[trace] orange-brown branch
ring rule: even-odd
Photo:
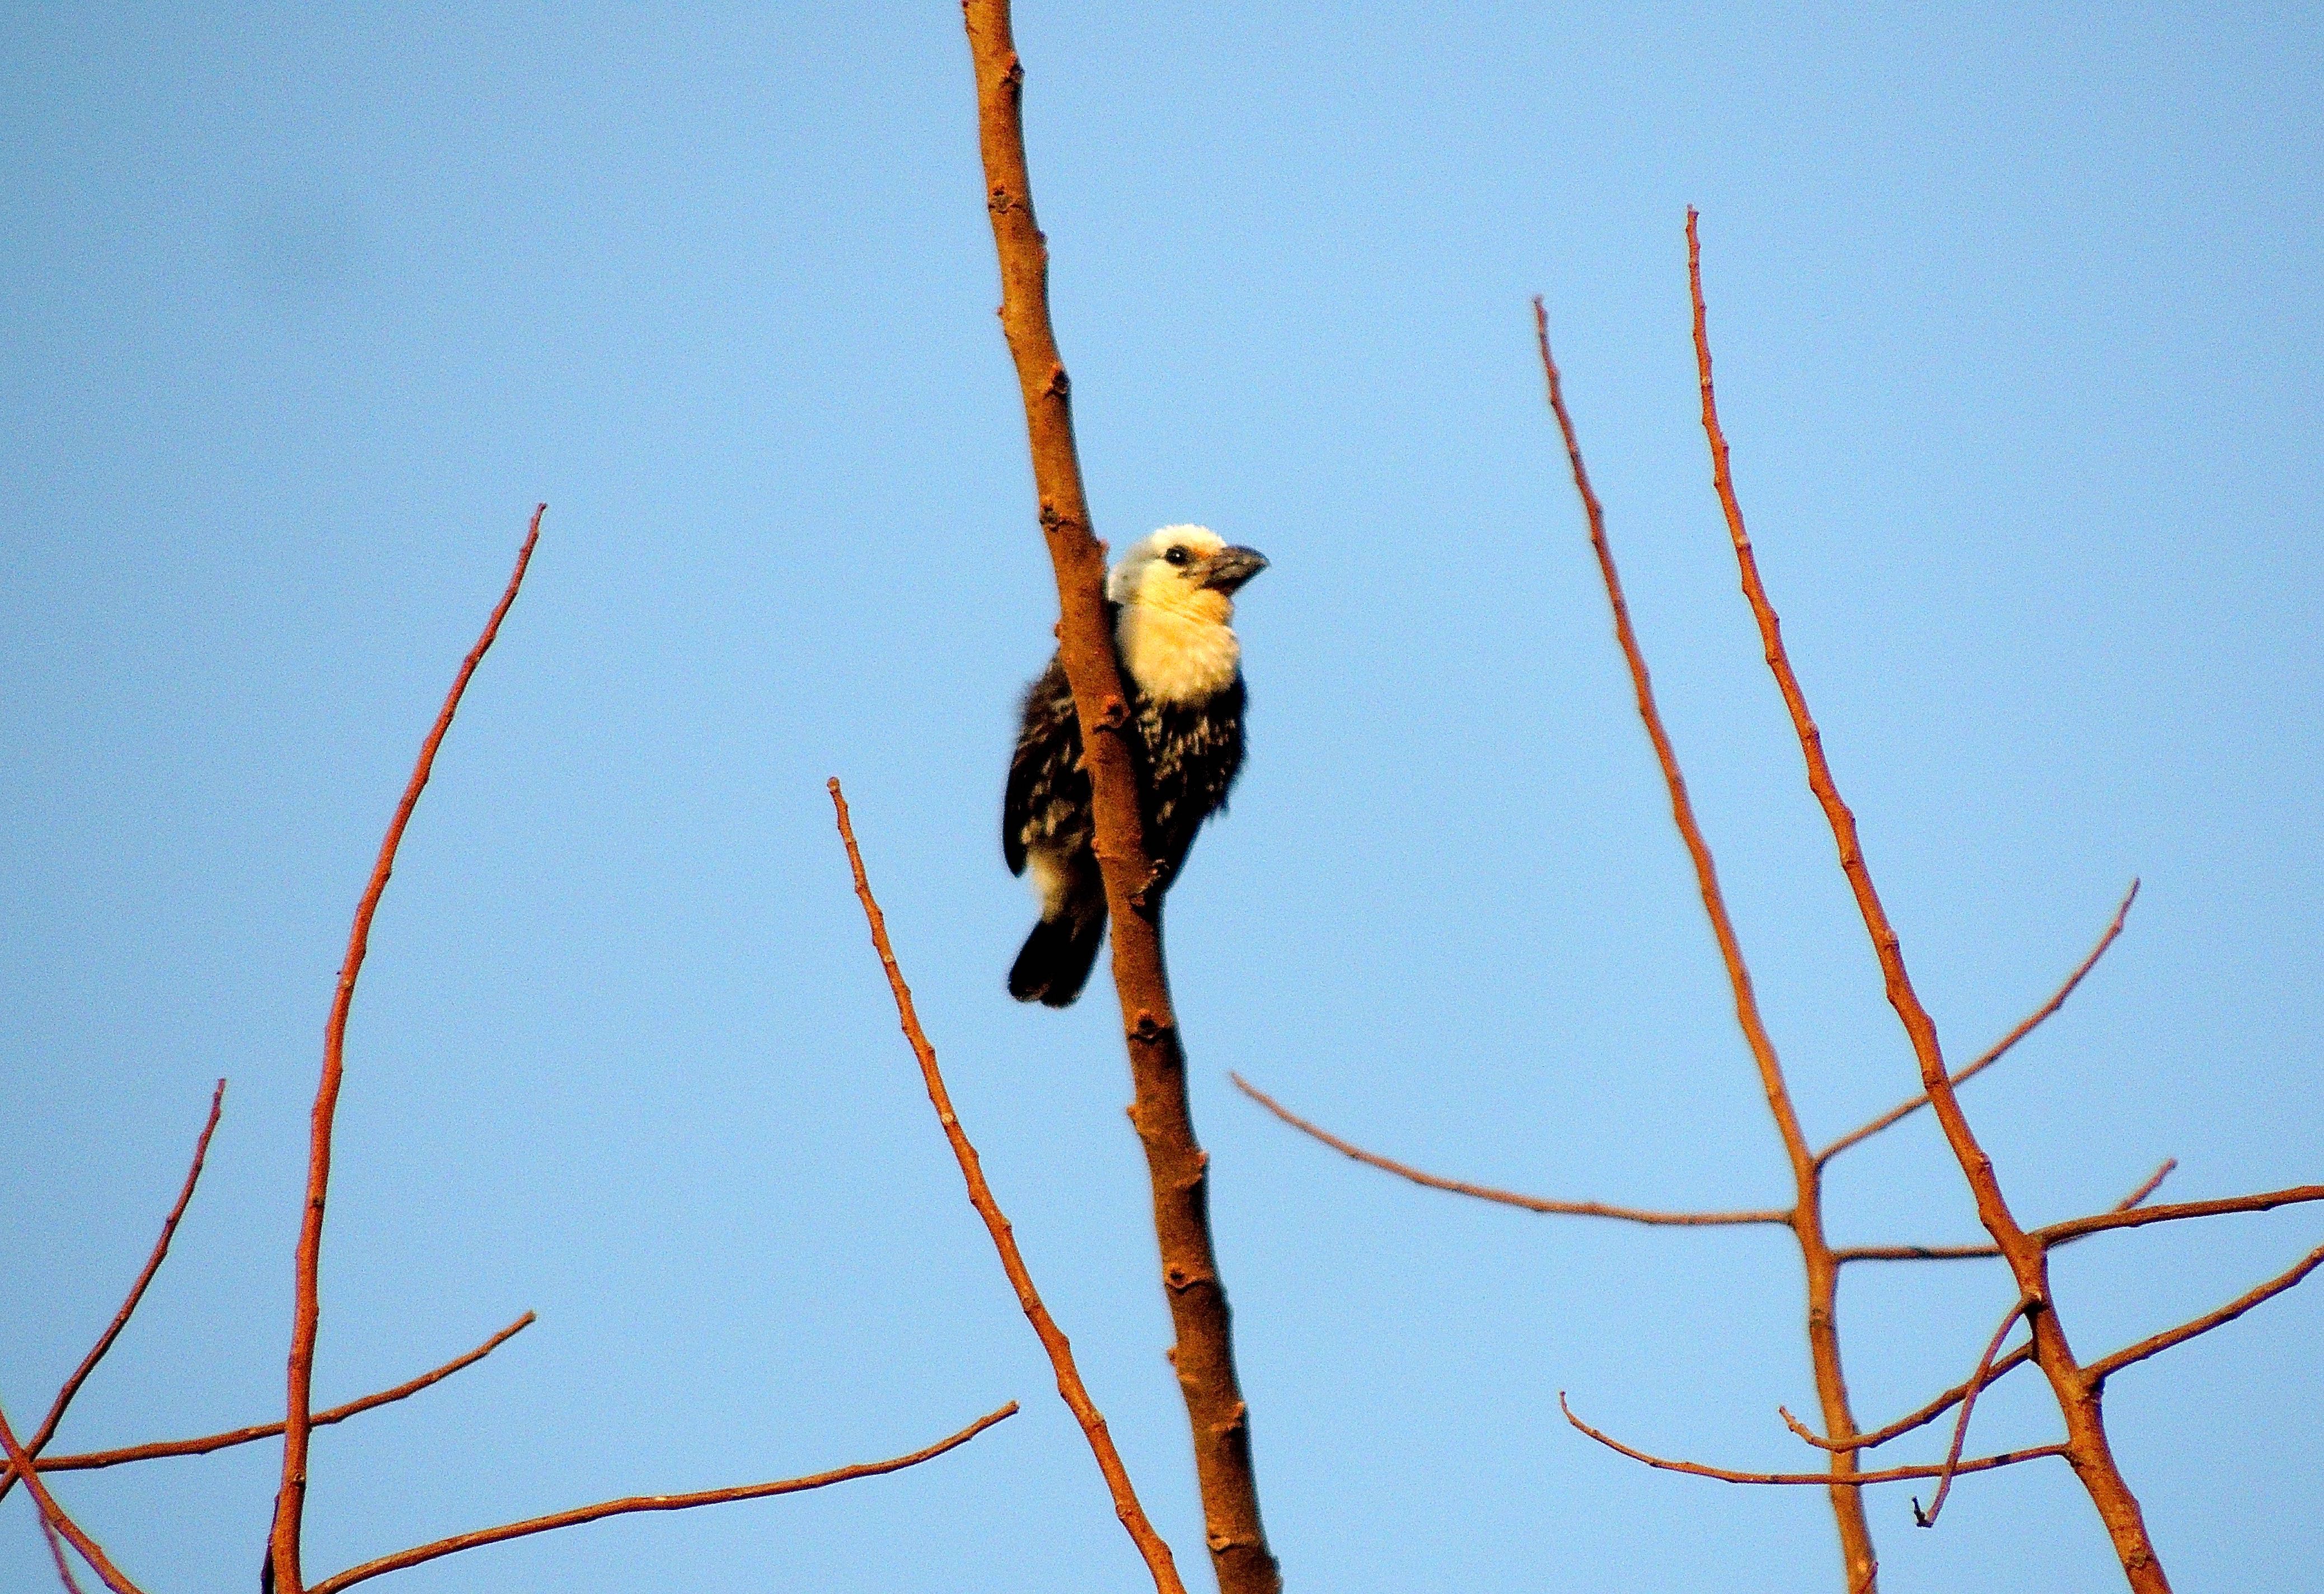
[[[1855,817],[1837,788],[1821,741],[1782,640],[1780,622],[1766,591],[1732,482],[1729,451],[1718,418],[1702,281],[1696,213],[1690,207],[1686,226],[1689,278],[1704,433],[1711,455],[1713,481],[1736,555],[1742,590],[1761,635],[1766,657],[1801,744],[1808,783],[1832,831],[1840,864],[1882,970],[1885,990],[1911,1044],[1925,1092],[1973,1196],[1980,1220],[2007,1261],[2021,1294],[2033,1303],[2034,1359],[2049,1381],[2067,1426],[2066,1455],[2106,1526],[2130,1587],[2138,1594],[2168,1594],[2169,1587],[2135,1498],[2111,1452],[2098,1393],[2085,1383],[2051,1298],[2045,1248],[2026,1232],[2010,1210],[1992,1166],[1959,1105],[1934,1024],[1913,985],[1895,930],[1868,871]]]
[[[465,691],[516,597],[538,539],[546,504],[538,505],[504,593],[459,670],[420,751],[355,913],[327,1025],[322,1071],[311,1114],[309,1171],[297,1256],[282,1469],[270,1549],[277,1594],[307,1594],[300,1570],[300,1540],[307,1488],[314,1351],[318,1331],[320,1248],[332,1152],[332,1128],[343,1079],[345,1035],[355,986],[365,954],[372,921],[391,874],[397,851]]]
[[[1868,1260],[1908,1261],[1989,1258],[2002,1255],[1998,1246],[1988,1244],[1875,1246],[1843,1248],[1834,1253],[1841,1263]],[[2177,1166],[2177,1158],[2168,1158],[2144,1181],[2108,1211],[2119,1214],[2139,1207],[2163,1182]],[[2080,1229],[2048,1244],[2052,1249],[2098,1230],[2095,1229]],[[2181,1213],[2184,1216],[2209,1215],[2202,1213]],[[2047,1230],[2035,1230],[2037,1239]],[[2261,1210],[2237,1207],[2230,1210]]]
[[[2324,1185],[2310,1184],[2235,1197],[2115,1211],[2062,1221],[2031,1231],[2031,1239],[2050,1248],[2094,1233],[2154,1223],[2264,1211],[2284,1205],[2324,1200]]]
[[[944,1440],[909,1454],[795,1479],[686,1494],[632,1497],[604,1501],[563,1512],[470,1532],[381,1557],[330,1577],[314,1585],[310,1594],[333,1594],[378,1576],[482,1546],[628,1514],[684,1510],[795,1493],[899,1470],[927,1461],[963,1444],[1019,1409],[1013,1400]]]
[[[2319,1247],[2283,1273],[2212,1312],[2094,1361],[2082,1369],[2084,1377],[2095,1390],[2114,1372],[2230,1322],[2261,1303],[2296,1285],[2324,1262],[2324,1247]]]
[[[203,1454],[275,1436],[285,1431],[283,1423],[273,1422],[198,1437],[41,1459],[36,1464],[42,1473],[106,1468],[157,1459]],[[418,1393],[478,1361],[537,1320],[529,1311],[485,1341],[452,1360],[395,1387],[310,1415],[310,1427],[327,1426]]]
[[[1965,1387],[1948,1452],[1940,1471],[1930,1506],[1924,1513],[1915,1497],[1912,1504],[1916,1525],[1926,1529],[1934,1525],[1958,1471],[1971,1416],[1978,1396],[1993,1376],[1995,1359],[2004,1341],[2019,1317],[2039,1307],[2022,1297],[2012,1305],[1992,1334]]]
[[[56,1534],[65,1538],[115,1594],[143,1594],[109,1558],[102,1547],[71,1519],[39,1477],[34,1463],[6,1421],[5,1412],[0,1412],[0,1449],[26,1486],[44,1523]],[[60,1569],[64,1564],[61,1555],[58,1557]]]
[[[1691,1227],[1768,1224],[1789,1227],[1793,1217],[1788,1210],[1765,1209],[1717,1212],[1677,1212],[1632,1208],[1599,1202],[1552,1200],[1441,1176],[1368,1151],[1295,1113],[1236,1073],[1230,1073],[1231,1081],[1243,1092],[1285,1123],[1354,1160],[1424,1186],[1540,1213],[1595,1217],[1649,1225]]]
[[[1141,836],[1137,779],[1123,734],[1130,717],[1102,596],[1106,553],[1093,532],[1075,448],[1067,377],[1048,314],[1047,247],[1035,217],[1020,117],[1024,69],[1012,42],[1009,0],[965,0],[964,11],[977,87],[981,152],[1001,278],[1002,326],[1019,381],[1040,516],[1059,594],[1059,655],[1074,696],[1093,793],[1094,845],[1111,917],[1112,968],[1136,1094],[1130,1115],[1148,1164],[1162,1276],[1175,1333],[1172,1358],[1188,1414],[1208,1543],[1222,1594],[1276,1594],[1282,1581],[1261,1521],[1246,1406],[1235,1368],[1229,1303],[1212,1241],[1207,1206],[1207,1160],[1193,1129],[1185,1055],[1164,966],[1160,904],[1147,894],[1154,872]]]
[[[1649,737],[1667,790],[1673,818],[1685,845],[1732,993],[1735,1015],[1760,1076],[1765,1096],[1794,1177],[1795,1201],[1787,1218],[1802,1251],[1807,1296],[1806,1328],[1819,1400],[1826,1424],[1837,1435],[1855,1432],[1841,1359],[1837,1312],[1839,1269],[1824,1230],[1820,1166],[1802,1130],[1774,1043],[1764,1023],[1749,972],[1719,883],[1714,861],[1693,811],[1681,766],[1656,705],[1646,662],[1638,644],[1605,529],[1603,509],[1591,483],[1552,352],[1543,300],[1534,300],[1536,335],[1550,407],[1558,423],[1612,616],[1616,636],[1632,682],[1637,710]],[[1840,1534],[1848,1584],[1854,1594],[1870,1594],[1877,1583],[1877,1562],[1859,1493],[1847,1482],[1858,1465],[1854,1452],[1837,1451],[1831,1456],[1831,1504]]]
[[[1159,1594],[1185,1594],[1171,1550],[1148,1519],[1103,1417],[1082,1381],[1067,1339],[1042,1301],[1007,1220],[983,1174],[980,1157],[954,1110],[933,1047],[923,1028],[867,877],[840,782],[835,778],[827,785],[859,899],[899,1012],[900,1026],[919,1064],[926,1089],[965,1181],[970,1201],[987,1228],[1018,1300],[1051,1360],[1060,1395],[1084,1431],[1113,1500],[1117,1515],[1148,1566]]]
[[[1621,1442],[1588,1424],[1572,1413],[1561,1391],[1560,1405],[1570,1424],[1584,1434],[1627,1457],[1655,1468],[1733,1483],[1754,1485],[1846,1487],[1858,1489],[1869,1485],[1927,1479],[1940,1475],[1939,1466],[1910,1466],[1847,1474],[1756,1472],[1723,1468],[1658,1456]],[[2066,1446],[2054,1444],[1961,1460],[1952,1470],[1956,1475],[1965,1475],[2065,1454]]]
[[[2113,918],[2091,951],[2044,1003],[1968,1065],[1950,1074],[1950,1083],[1957,1087],[2001,1059],[2029,1034],[2058,1011],[2123,932],[2128,912],[2141,886],[2134,878]],[[1925,1091],[1901,1102],[1864,1125],[1828,1145],[1815,1155],[1819,1167],[1843,1151],[1884,1130],[1929,1104],[1930,1097]]]
[[[206,1121],[198,1136],[189,1170],[150,1255],[113,1320],[58,1392],[38,1429],[24,1442],[25,1454],[37,1459],[51,1441],[73,1398],[125,1327],[162,1262],[202,1173],[210,1140],[220,1119],[226,1079],[217,1080]],[[14,1461],[0,1469],[0,1498],[4,1498],[16,1479]]]
[[[69,1594],[82,1594],[82,1589],[72,1571],[64,1543],[46,1515],[36,1510],[35,1515],[61,1583]]]
[[[1844,1442],[1831,1440],[1807,1428],[1785,1407],[1779,1405],[1776,1411],[1791,1431],[1803,1441],[1820,1449],[1860,1451],[1877,1447],[1932,1421],[1967,1396],[1970,1386],[1966,1381],[1949,1389],[1921,1408],[1885,1426],[1861,1433]],[[1994,1363],[1983,1381],[1988,1387],[2018,1367],[2032,1361],[2031,1342],[2020,1345]]]

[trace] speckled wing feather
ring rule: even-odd
[[[1026,692],[1020,730],[1010,767],[1003,808],[1002,840],[1005,861],[1012,874],[1023,874],[1029,843],[1038,840],[1073,849],[1085,843],[1091,799],[1088,776],[1081,766],[1081,737],[1071,691],[1059,659],[1053,656],[1048,667]]]

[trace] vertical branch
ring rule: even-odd
[[[343,1078],[345,1034],[357,978],[367,950],[372,921],[392,870],[397,850],[466,686],[517,595],[535,546],[546,504],[538,505],[510,580],[477,641],[466,656],[426,740],[382,844],[375,867],[355,912],[327,1027],[323,1068],[311,1114],[309,1174],[298,1248],[282,1470],[269,1549],[275,1587],[282,1594],[305,1594],[300,1561],[310,1427],[313,1361],[318,1326],[318,1275],[324,1212],[331,1162],[333,1122]]]
[[[1729,448],[1717,417],[1702,278],[1696,211],[1687,213],[1688,268],[1702,401],[1702,420],[1711,454],[1714,484],[1738,559],[1741,586],[1762,637],[1765,654],[1801,743],[1810,787],[1833,833],[1841,866],[1881,967],[1886,994],[1907,1034],[1928,1099],[1972,1193],[1980,1220],[2010,1267],[2031,1321],[2035,1359],[2049,1380],[2068,1429],[2066,1456],[2102,1518],[2131,1587],[2144,1594],[2167,1594],[2169,1585],[2153,1551],[2138,1504],[2112,1454],[2104,1429],[2099,1391],[2077,1363],[2049,1293],[2046,1250],[2017,1222],[2001,1191],[1989,1155],[1979,1145],[1959,1103],[1932,1019],[1913,987],[1895,932],[1868,873],[1854,815],[1839,793],[1815,724],[1781,639],[1779,620],[1767,596],[1732,483]]]
[[[1104,1419],[1080,1377],[1068,1341],[1038,1294],[1007,1219],[982,1173],[980,1157],[956,1116],[933,1047],[918,1020],[911,994],[893,952],[882,913],[871,889],[840,782],[834,777],[827,784],[858,896],[898,1009],[901,1027],[919,1064],[929,1097],[966,1183],[971,1202],[987,1228],[1019,1304],[1051,1359],[1060,1395],[1084,1432],[1115,1504],[1116,1513],[1148,1565],[1158,1594],[1186,1594],[1170,1550],[1146,1516]]]
[[[1534,299],[1537,336],[1551,408],[1560,427],[1640,716],[1652,742],[1669,796],[1674,821],[1684,842],[1733,995],[1735,1015],[1759,1073],[1766,1099],[1794,1175],[1797,1200],[1787,1218],[1801,1248],[1807,1291],[1807,1334],[1819,1400],[1827,1432],[1837,1441],[1857,1433],[1841,1362],[1836,1308],[1840,1268],[1822,1227],[1821,1166],[1799,1124],[1777,1054],[1757,1005],[1754,985],[1717,877],[1715,862],[1695,816],[1679,761],[1656,705],[1646,662],[1637,641],[1604,526],[1603,511],[1590,481],[1552,353],[1543,300]],[[1845,1573],[1851,1594],[1872,1594],[1878,1567],[1859,1488],[1835,1482],[1829,1493],[1841,1543]],[[1829,1467],[1835,1479],[1846,1479],[1859,1469],[1855,1451],[1834,1451]]]
[[[981,149],[1001,283],[1003,327],[1019,379],[1040,515],[1059,590],[1059,654],[1074,696],[1093,792],[1095,848],[1111,917],[1112,966],[1136,1094],[1130,1115],[1148,1162],[1162,1275],[1175,1332],[1172,1359],[1188,1411],[1209,1550],[1222,1594],[1274,1594],[1282,1582],[1262,1525],[1245,1406],[1235,1367],[1228,1299],[1218,1268],[1208,1221],[1206,1165],[1191,1118],[1184,1054],[1164,969],[1160,905],[1147,895],[1153,871],[1140,833],[1137,779],[1123,736],[1130,714],[1103,606],[1104,549],[1093,535],[1073,433],[1069,385],[1047,311],[1047,253],[1033,209],[1021,122],[1022,66],[1012,43],[1009,0],[964,0],[977,86]]]

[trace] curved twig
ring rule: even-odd
[[[204,1454],[281,1434],[284,1424],[275,1422],[193,1438],[42,1459],[36,1464],[42,1473],[104,1468],[157,1459]],[[530,1310],[480,1345],[448,1362],[395,1387],[311,1415],[310,1427],[328,1426],[379,1406],[404,1399],[477,1362],[537,1320]]]
[[[428,735],[383,842],[374,868],[355,912],[326,1030],[324,1062],[311,1114],[309,1174],[295,1266],[295,1289],[281,1477],[269,1551],[278,1594],[305,1594],[300,1559],[307,1478],[313,1363],[319,1318],[318,1283],[322,1230],[331,1161],[333,1124],[343,1077],[346,1029],[357,979],[366,954],[372,921],[391,874],[396,853],[467,685],[517,596],[540,534],[546,504],[538,505],[506,587],[476,642],[466,657]]]
[[[1932,1466],[1911,1466],[1849,1474],[1821,1472],[1803,1473],[1749,1472],[1657,1456],[1625,1444],[1582,1421],[1572,1413],[1562,1390],[1559,1404],[1571,1425],[1615,1451],[1654,1468],[1738,1484],[1785,1486],[1859,1487],[1937,1477],[1941,1469]],[[1961,1460],[1953,1470],[1956,1475],[1966,1475],[2066,1453],[2064,1445],[2055,1444]]]
[[[827,782],[857,894],[894,999],[905,1036],[918,1062],[928,1095],[964,1175],[971,1202],[989,1230],[1008,1279],[1052,1363],[1060,1395],[1084,1431],[1115,1504],[1116,1513],[1148,1567],[1159,1594],[1185,1594],[1172,1553],[1147,1517],[1104,1419],[1080,1377],[1068,1341],[1043,1303],[1013,1236],[1013,1230],[983,1175],[978,1153],[957,1119],[933,1047],[918,1020],[911,995],[892,949],[883,915],[872,891],[840,782],[835,778]]]
[[[982,1432],[1019,1411],[1013,1400],[933,1446],[890,1460],[854,1465],[801,1478],[688,1494],[633,1497],[610,1500],[563,1512],[463,1534],[363,1563],[313,1585],[310,1594],[332,1594],[376,1577],[476,1547],[627,1514],[682,1510],[805,1491],[850,1480],[897,1471],[933,1459],[968,1442]]]
[[[2082,1372],[2093,1388],[2102,1384],[2112,1373],[2225,1324],[2273,1295],[2293,1287],[2320,1265],[2324,1265],[2324,1247],[2319,1247],[2282,1274],[2209,1313],[2129,1346],[2088,1365]]]
[[[68,1594],[84,1594],[73,1572],[61,1539],[45,1513],[36,1511],[35,1516],[51,1553],[60,1581]]]
[[[2140,881],[2135,877],[2109,924],[2089,953],[2046,1001],[1975,1060],[1950,1075],[1950,1083],[1956,1087],[1992,1065],[2044,1021],[2056,1013],[2124,930],[2126,916],[2140,889]],[[1930,1103],[1926,1091],[1904,1101],[1864,1125],[1831,1143],[1814,1155],[1819,1168],[1839,1154],[1884,1130]]]
[[[1958,1470],[1975,1403],[1991,1377],[1994,1360],[2005,1338],[2020,1316],[2039,1309],[2039,1304],[2022,1295],[2003,1318],[1987,1342],[1965,1388],[1950,1442],[1929,1507],[1923,1512],[1915,1496],[1912,1503],[1915,1525],[1925,1529],[1934,1525]]]
[[[38,1458],[53,1436],[66,1411],[81,1387],[124,1330],[167,1254],[178,1226],[189,1205],[204,1166],[208,1146],[220,1119],[226,1079],[217,1081],[207,1120],[198,1138],[189,1168],[148,1258],[111,1322],[59,1391],[41,1424],[23,1446],[28,1457]],[[0,1498],[4,1498],[15,1481],[14,1465],[0,1466]]]
[[[1768,1224],[1789,1226],[1793,1215],[1786,1210],[1768,1209],[1720,1212],[1673,1212],[1630,1208],[1599,1202],[1552,1200],[1437,1175],[1367,1150],[1297,1115],[1233,1072],[1229,1079],[1242,1092],[1286,1124],[1356,1161],[1427,1187],[1540,1213],[1594,1217],[1660,1226],[1712,1226]]]

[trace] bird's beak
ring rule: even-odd
[[[1251,547],[1230,546],[1220,550],[1206,561],[1202,585],[1231,594],[1268,567],[1268,560]]]

